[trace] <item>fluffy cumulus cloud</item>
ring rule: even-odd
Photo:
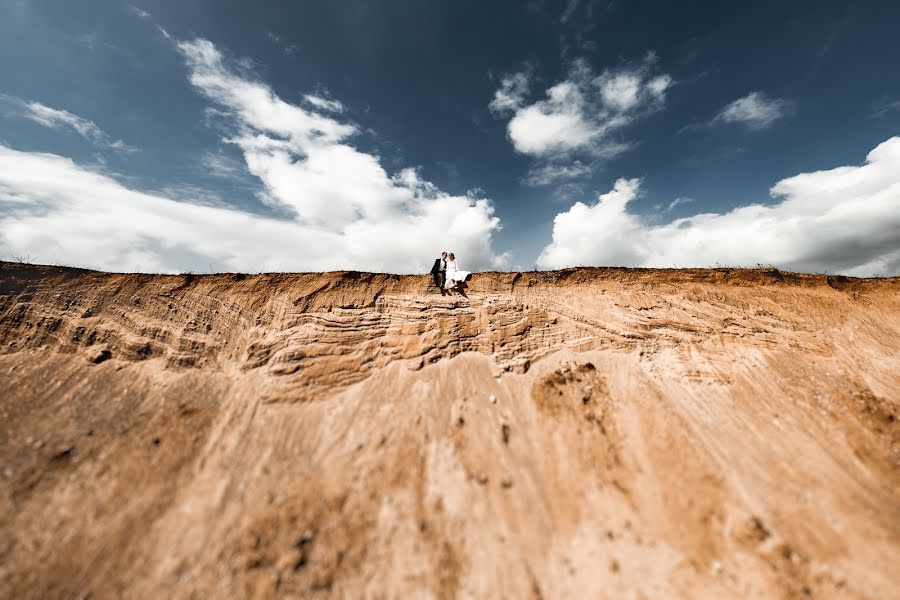
[[[721,265],[754,266],[759,263],[808,272],[836,272],[854,275],[894,275],[900,273],[900,137],[891,138],[870,151],[865,164],[797,175],[777,182],[770,190],[777,202],[769,205],[755,204],[736,208],[726,213],[704,213],[657,226],[628,210],[628,204],[640,194],[640,179],[621,179],[593,205],[576,202],[569,210],[555,216],[552,242],[544,248],[537,262],[541,267],[550,268],[578,265],[654,266],[708,266]]]
[[[595,74],[585,61],[577,60],[573,64],[566,79],[548,88],[543,98],[527,103],[529,73],[517,73],[505,76],[490,105],[495,115],[509,118],[507,134],[515,150],[536,159],[534,172],[526,181],[537,186],[591,173],[583,166],[606,158],[610,158],[628,149],[631,144],[616,137],[619,132],[639,118],[661,108],[672,82],[670,76],[655,71],[655,56],[651,54],[639,64]],[[570,168],[576,160],[579,168]]]
[[[168,271],[207,267],[248,271],[271,269],[297,270],[356,269],[414,272],[427,268],[433,255],[442,249],[453,249],[471,269],[502,265],[506,258],[492,249],[492,235],[500,226],[488,199],[445,194],[411,168],[392,175],[383,170],[378,157],[356,149],[351,142],[358,128],[333,116],[343,108],[340,103],[317,96],[306,97],[308,108],[285,102],[266,85],[236,73],[212,43],[203,39],[179,43],[193,86],[216,105],[216,114],[223,115],[231,132],[226,141],[240,148],[248,171],[263,183],[265,200],[293,216],[283,220],[262,217],[225,206],[176,201],[169,197],[130,189],[109,176],[91,171],[61,156],[20,152],[0,145],[0,252],[9,256],[30,254],[45,262],[88,265],[107,269]]]
[[[763,129],[767,128],[790,112],[792,105],[788,100],[768,97],[763,92],[753,92],[726,105],[715,117],[714,122],[725,123],[735,123],[744,125],[752,129]]]

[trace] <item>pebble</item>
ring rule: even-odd
[[[492,394],[491,396],[490,394],[489,400],[491,403],[492,404],[496,404],[497,400],[496,396]]]

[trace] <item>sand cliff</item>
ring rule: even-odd
[[[0,598],[224,597],[757,598],[889,598],[900,584],[900,278],[869,280],[752,270],[661,270],[597,269],[476,275],[466,297],[440,297],[425,277],[353,273],[238,275],[129,275],[1,263],[0,279]]]

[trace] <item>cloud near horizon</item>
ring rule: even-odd
[[[358,130],[354,124],[336,120],[333,115],[344,107],[337,101],[307,94],[308,109],[284,101],[263,83],[246,78],[229,68],[219,49],[205,39],[177,43],[187,65],[191,84],[214,104],[231,132],[223,141],[236,145],[242,151],[247,169],[264,186],[263,201],[291,212],[292,220],[266,218],[231,207],[177,201],[163,195],[130,189],[110,176],[95,172],[58,155],[22,152],[0,145],[0,202],[5,210],[0,222],[0,252],[7,255],[37,255],[41,261],[83,265],[113,270],[181,271],[203,265],[238,271],[364,269],[378,271],[413,272],[427,270],[434,254],[445,248],[453,249],[470,269],[504,266],[507,255],[493,251],[492,236],[501,227],[489,199],[447,195],[410,168],[389,176],[377,156],[357,150],[350,142]]]
[[[892,137],[868,153],[865,164],[801,174],[778,181],[771,189],[771,196],[780,200],[772,205],[753,204],[722,213],[704,213],[657,226],[628,211],[628,205],[640,194],[640,179],[621,179],[592,206],[579,202],[555,217],[552,242],[543,249],[536,263],[544,269],[583,265],[689,267],[769,265],[806,272],[834,272],[859,276],[896,275],[900,270],[900,137]]]

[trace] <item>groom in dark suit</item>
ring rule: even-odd
[[[435,285],[440,291],[443,296],[446,292],[444,286],[446,275],[446,268],[447,252],[442,252],[440,258],[436,259],[432,268],[431,271]]]

